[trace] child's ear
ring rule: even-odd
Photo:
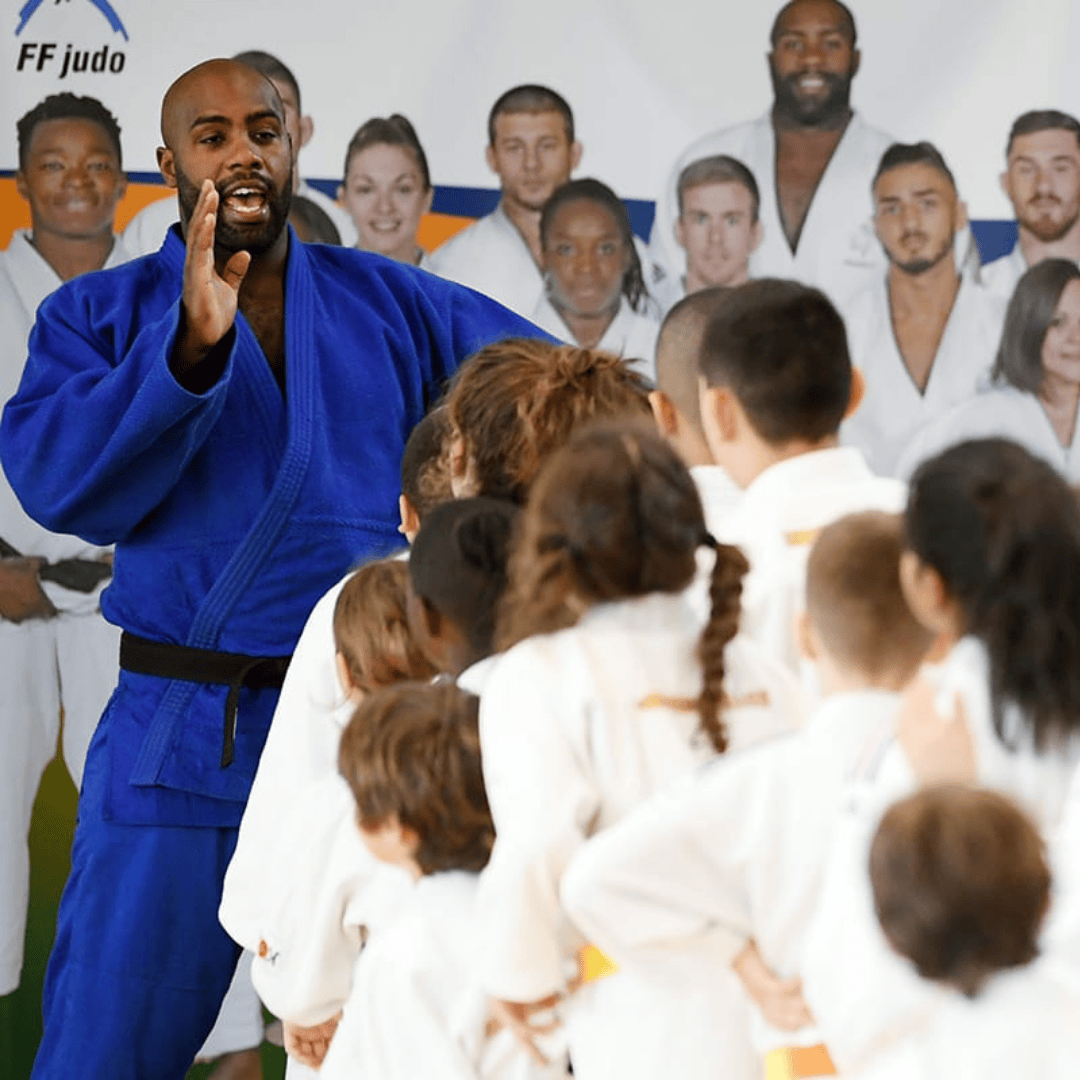
[[[865,378],[860,368],[853,366],[852,371],[851,385],[848,404],[844,414],[845,420],[854,415],[864,399],[866,387]]]
[[[359,692],[352,679],[347,661],[345,657],[340,651],[335,654],[336,669],[339,682],[346,698],[352,700]]]
[[[677,437],[679,425],[678,414],[669,396],[660,390],[654,390],[648,393],[648,400],[658,429],[661,435],[667,438]]]
[[[420,530],[420,520],[414,508],[406,495],[402,494],[399,497],[399,512],[400,522],[398,530],[411,544]]]
[[[794,632],[797,649],[800,657],[810,662],[815,662],[819,659],[820,651],[818,645],[816,633],[809,613],[804,609],[794,617]]]

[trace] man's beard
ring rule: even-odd
[[[817,73],[827,86],[827,93],[821,99],[807,99],[799,95],[796,86],[797,81],[805,72],[781,77],[771,61],[769,65],[774,94],[774,109],[780,116],[806,127],[827,127],[845,120],[850,109],[850,94],[854,71],[844,76],[829,73]]]
[[[235,226],[226,220],[220,212],[224,187],[233,187],[244,177],[233,175],[217,185],[219,202],[214,241],[215,247],[230,252],[245,250],[254,255],[267,251],[278,238],[288,221],[292,195],[293,175],[291,166],[283,184],[276,191],[266,176],[258,173],[258,183],[268,188],[267,204],[270,213],[264,222]],[[176,165],[175,170],[181,219],[187,229],[195,209],[201,189]]]
[[[903,272],[911,276],[918,276],[928,271],[939,264],[953,249],[953,233],[936,253],[929,257],[924,257],[904,262],[895,256],[886,247],[886,253],[890,262],[897,266]]]
[[[1047,218],[1029,204],[1028,209],[1033,210],[1031,214],[1020,218],[1020,223],[1042,243],[1053,243],[1062,239],[1074,226],[1080,214],[1075,213],[1069,218],[1059,221]]]

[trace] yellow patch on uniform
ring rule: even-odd
[[[808,529],[806,530],[795,530],[785,534],[785,538],[786,542],[789,547],[799,547],[812,545],[816,538],[820,530],[814,529]]]
[[[579,963],[581,968],[583,982],[591,982],[612,975],[618,971],[617,964],[594,946],[588,945],[579,952]]]
[[[838,1074],[825,1046],[820,1044],[810,1047],[795,1047],[779,1048],[768,1053],[765,1060],[766,1068],[766,1080],[812,1080],[812,1078],[834,1076]]]

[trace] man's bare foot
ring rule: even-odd
[[[259,1047],[256,1047],[226,1054],[217,1059],[211,1077],[215,1080],[263,1080]]]

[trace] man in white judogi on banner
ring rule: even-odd
[[[685,274],[685,254],[676,241],[674,228],[678,216],[677,181],[682,169],[695,160],[719,154],[727,154],[746,164],[760,186],[763,238],[750,263],[751,276],[793,278],[821,288],[837,303],[857,288],[871,271],[884,265],[872,231],[866,191],[882,153],[893,140],[866,123],[850,106],[851,85],[860,63],[854,19],[846,6],[836,0],[793,0],[782,8],[772,28],[769,63],[774,91],[774,105],[763,117],[709,134],[691,145],[678,159],[658,204],[649,247],[655,272],[677,280]]]
[[[63,756],[76,787],[80,785],[88,743],[118,675],[119,630],[103,620],[97,598],[111,576],[109,551],[79,539],[49,532],[28,518],[0,471],[0,883],[0,995],[11,993],[20,985],[29,887],[28,831],[41,774],[56,752],[61,706],[64,710]],[[39,303],[63,282],[85,272],[125,262],[129,256],[112,230],[116,208],[125,191],[118,126],[112,114],[96,99],[59,93],[44,100],[19,121],[19,166],[15,184],[30,208],[32,228],[16,230],[7,249],[0,253],[0,404],[15,394],[26,359],[28,338]]]
[[[853,363],[863,371],[866,395],[858,409],[841,427],[841,443],[859,448],[876,474],[894,476],[901,454],[919,429],[952,407],[972,398],[986,384],[1001,336],[1005,304],[958,270],[955,256],[955,235],[967,227],[966,209],[958,195],[952,174],[937,149],[927,142],[893,145],[883,156],[873,183],[876,233],[889,260],[888,272],[874,277],[843,308]]]
[[[488,121],[487,165],[500,179],[501,197],[495,210],[446,241],[431,256],[431,271],[484,293],[529,319],[544,293],[540,228],[541,209],[553,192],[567,182],[582,156],[582,146],[575,138],[573,113],[563,97],[548,87],[530,84],[514,87],[500,96],[491,109]]]
[[[299,151],[310,141],[314,133],[314,118],[302,113],[300,88],[295,76],[288,66],[271,54],[256,49],[236,54],[234,59],[253,67],[269,78],[277,90],[285,110],[285,122],[293,147],[294,193],[316,204],[332,221],[344,246],[355,246],[358,237],[355,225],[347,211],[331,198],[301,179],[298,164]],[[179,221],[178,203],[174,192],[169,197],[153,202],[134,217],[125,230],[124,241],[133,257],[157,252],[169,228]]]
[[[1080,121],[1058,110],[1039,110],[1023,114],[1013,123],[1007,146],[1007,168],[1000,178],[1002,187],[1013,206],[1020,231],[1012,251],[981,268],[980,280],[987,289],[1008,302],[1020,277],[1031,266],[1053,256],[1080,262]]]

